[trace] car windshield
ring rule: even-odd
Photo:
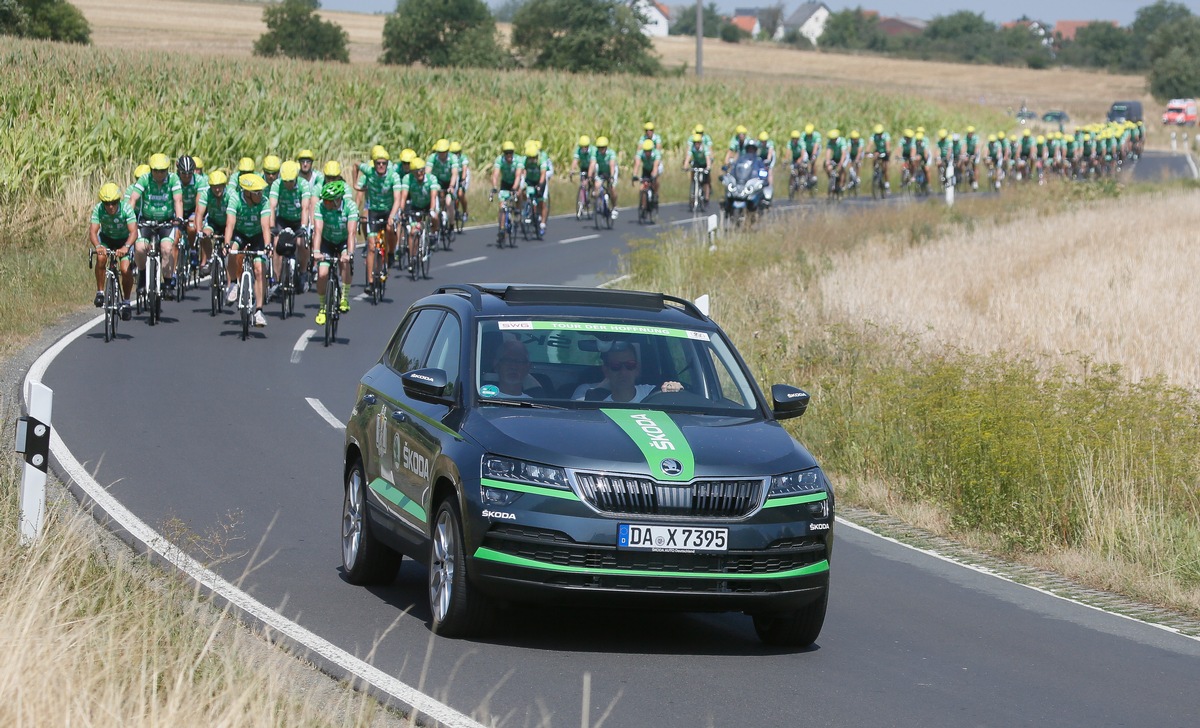
[[[475,355],[477,401],[483,404],[520,404],[578,408],[652,405],[654,409],[748,415],[758,412],[760,406],[748,376],[722,335],[715,330],[689,329],[607,320],[587,320],[560,318],[507,318],[480,320]]]

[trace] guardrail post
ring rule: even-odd
[[[710,214],[707,219],[707,238],[710,251],[716,249],[715,240],[719,226],[719,219],[717,214]]]
[[[1171,131],[1171,148],[1173,152],[1177,151],[1177,135],[1175,131]]]
[[[50,425],[53,394],[52,390],[40,382],[31,382],[26,393],[29,415],[18,418],[16,429],[16,452],[24,456],[22,484],[20,499],[20,541],[22,545],[30,545],[40,537],[42,531],[46,504],[45,488],[51,430]]]

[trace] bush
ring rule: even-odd
[[[348,35],[338,24],[321,20],[315,12],[319,6],[319,0],[284,0],[281,3],[271,3],[263,9],[263,19],[268,29],[254,44],[254,54],[260,56],[284,56],[305,60],[327,60],[349,62]]]
[[[38,39],[84,44],[90,44],[90,26],[83,14],[72,4],[63,0],[0,0],[0,35],[13,35]]]
[[[1191,56],[1182,48],[1174,48],[1153,62],[1149,75],[1150,91],[1155,98],[1164,102],[1169,99],[1200,96],[1200,70]]]
[[[500,68],[513,66],[511,57],[502,47],[497,37],[495,20],[483,0],[398,0],[395,12],[386,19],[383,34],[383,53],[380,59],[383,63],[408,65],[419,63],[431,67],[467,67]]]
[[[719,33],[720,40],[731,43],[737,43],[741,41],[745,35],[743,31],[735,25],[731,23],[726,23],[721,26]]]
[[[557,69],[577,73],[628,73],[651,75],[661,72],[661,68],[650,40],[642,31],[643,18],[633,7],[617,0],[531,0],[517,12],[513,22],[512,45],[515,53],[529,66],[541,69]]]

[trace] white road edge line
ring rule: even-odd
[[[302,353],[306,348],[309,342],[311,336],[317,333],[317,329],[308,329],[299,338],[293,348],[290,360],[292,364],[299,363]]]
[[[313,409],[319,415],[329,424],[334,428],[340,430],[345,430],[345,424],[339,421],[323,404],[319,399],[307,397],[304,399]]]
[[[1056,598],[1092,610],[1162,630],[1200,643],[1200,636],[1190,635],[1170,626],[1153,623],[1120,613],[1108,610],[1035,586],[1023,583],[987,568],[957,560],[935,551],[914,546],[875,532],[870,529],[838,516],[835,521],[846,526],[891,543],[954,565]]]
[[[55,428],[51,430],[51,450],[63,472],[97,505],[126,532],[198,583],[245,613],[365,683],[369,684],[422,714],[450,728],[486,728],[484,725],[398,680],[322,638],[264,605],[188,556],[138,518],[95,481],[68,449]],[[40,381],[57,355],[71,343],[103,320],[101,315],[88,321],[54,344],[35,361],[24,379],[23,394],[27,407],[30,384]]]
[[[599,238],[599,234],[590,234],[582,236],[570,238],[558,241],[560,245],[561,244],[567,244]]]
[[[488,256],[480,256],[471,258],[446,264],[444,268],[451,268],[469,264],[486,260]]]

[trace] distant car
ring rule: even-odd
[[[1036,112],[1026,109],[1022,109],[1016,113],[1016,118],[1020,124],[1024,125],[1031,121],[1035,121],[1039,118]]]
[[[1062,125],[1070,123],[1070,117],[1065,111],[1059,110],[1054,110],[1046,112],[1042,117],[1043,122]]]
[[[1167,108],[1163,115],[1162,119],[1163,125],[1195,126],[1197,122],[1197,103],[1195,99],[1172,99],[1168,104]]]
[[[1118,101],[1113,103],[1107,115],[1107,121],[1114,122],[1122,122],[1127,121],[1140,122],[1144,120],[1143,108],[1140,101]]]
[[[764,394],[722,330],[691,302],[658,293],[509,285],[452,285],[414,303],[376,364],[362,378],[346,430],[342,551],[345,579],[354,584],[389,583],[395,578],[403,554],[427,565],[431,631],[443,637],[484,635],[493,603],[558,603],[748,613],[762,641],[804,648],[818,637],[826,611],[834,520],[833,490],[814,458],[779,422],[804,414],[810,395],[780,383]]]

